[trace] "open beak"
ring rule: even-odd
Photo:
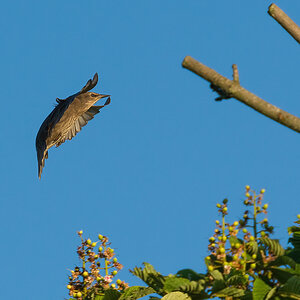
[[[98,94],[102,97],[100,99],[108,97],[110,97],[110,95],[106,95]]]

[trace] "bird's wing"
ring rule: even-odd
[[[41,126],[36,139],[36,147],[38,163],[38,173],[39,179],[41,178],[41,174],[45,163],[45,159],[49,158],[48,157],[48,151],[46,143],[46,138],[48,134],[48,126]]]
[[[65,140],[71,140],[81,129],[83,127],[91,120],[93,119],[95,115],[99,113],[101,108],[102,108],[110,103],[110,98],[108,98],[104,105],[100,106],[93,106],[91,107],[85,112],[76,120],[74,122],[72,126],[66,134],[60,139],[56,145],[56,147],[60,146],[61,144],[65,142]]]
[[[41,174],[45,163],[45,159],[49,158],[48,157],[48,149],[54,145],[47,145],[47,139],[50,135],[52,130],[55,125],[60,119],[61,118],[68,107],[71,100],[70,98],[70,101],[64,101],[59,103],[43,122],[37,134],[36,139],[36,147],[38,163],[38,172],[39,178],[41,178]]]
[[[98,81],[98,75],[96,72],[94,76],[92,81],[90,78],[84,87],[83,87],[79,93],[80,94],[85,93],[94,88],[96,85]]]

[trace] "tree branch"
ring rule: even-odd
[[[193,72],[211,83],[211,88],[218,92],[220,96],[216,100],[228,99],[229,98],[234,98],[240,101],[266,116],[287,127],[299,133],[300,133],[300,118],[297,117],[269,103],[250,92],[244,88],[239,84],[237,68],[236,66],[233,66],[234,81],[227,78],[221,75],[212,69],[206,66],[189,56],[186,56],[183,61],[182,64],[183,67]]]
[[[300,43],[300,27],[286,14],[276,5],[274,3],[270,5],[268,11],[269,15],[275,19],[298,43]]]

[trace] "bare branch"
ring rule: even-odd
[[[299,133],[300,133],[300,118],[297,117],[269,103],[250,92],[244,88],[235,80],[231,80],[221,75],[212,69],[206,66],[189,56],[186,56],[182,63],[183,67],[190,70],[204,79],[210,82],[213,87],[217,88],[222,91],[222,94],[229,96],[238,100],[249,106],[255,110],[270,118],[283,125]],[[218,92],[215,88],[214,90]]]
[[[236,64],[234,64],[232,65],[233,73],[233,81],[237,83],[237,84],[241,83],[239,81],[239,76],[238,69]]]
[[[270,5],[268,11],[269,15],[275,19],[298,43],[300,43],[300,27],[286,14],[276,5],[274,3]]]

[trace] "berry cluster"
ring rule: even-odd
[[[264,194],[266,190],[262,189],[258,195],[247,186],[246,188],[244,204],[247,208],[241,220],[230,223],[226,222],[225,218],[228,213],[228,200],[224,199],[222,204],[218,203],[217,208],[223,220],[216,220],[216,228],[213,235],[209,239],[208,249],[211,254],[205,259],[209,273],[216,269],[225,275],[234,273],[242,276],[241,286],[247,287],[249,283],[249,275],[253,277],[257,271],[257,258],[259,251],[259,238],[266,237],[273,232],[274,227],[270,226],[266,217],[268,204],[262,204]],[[260,224],[261,230],[258,229]]]
[[[125,282],[120,280],[121,279],[116,280],[116,284],[112,283],[114,278],[123,267],[118,261],[115,255],[114,249],[110,247],[110,244],[107,237],[99,234],[97,242],[92,242],[91,239],[83,239],[82,235],[83,231],[79,231],[78,234],[81,239],[81,244],[77,249],[77,253],[82,263],[82,267],[76,266],[71,272],[71,276],[69,276],[69,282],[67,286],[70,296],[79,300],[81,300],[86,297],[93,294],[101,295],[105,290],[109,289],[124,290],[129,286]],[[96,250],[97,244],[99,244],[97,249]],[[104,275],[100,274],[104,272]]]

